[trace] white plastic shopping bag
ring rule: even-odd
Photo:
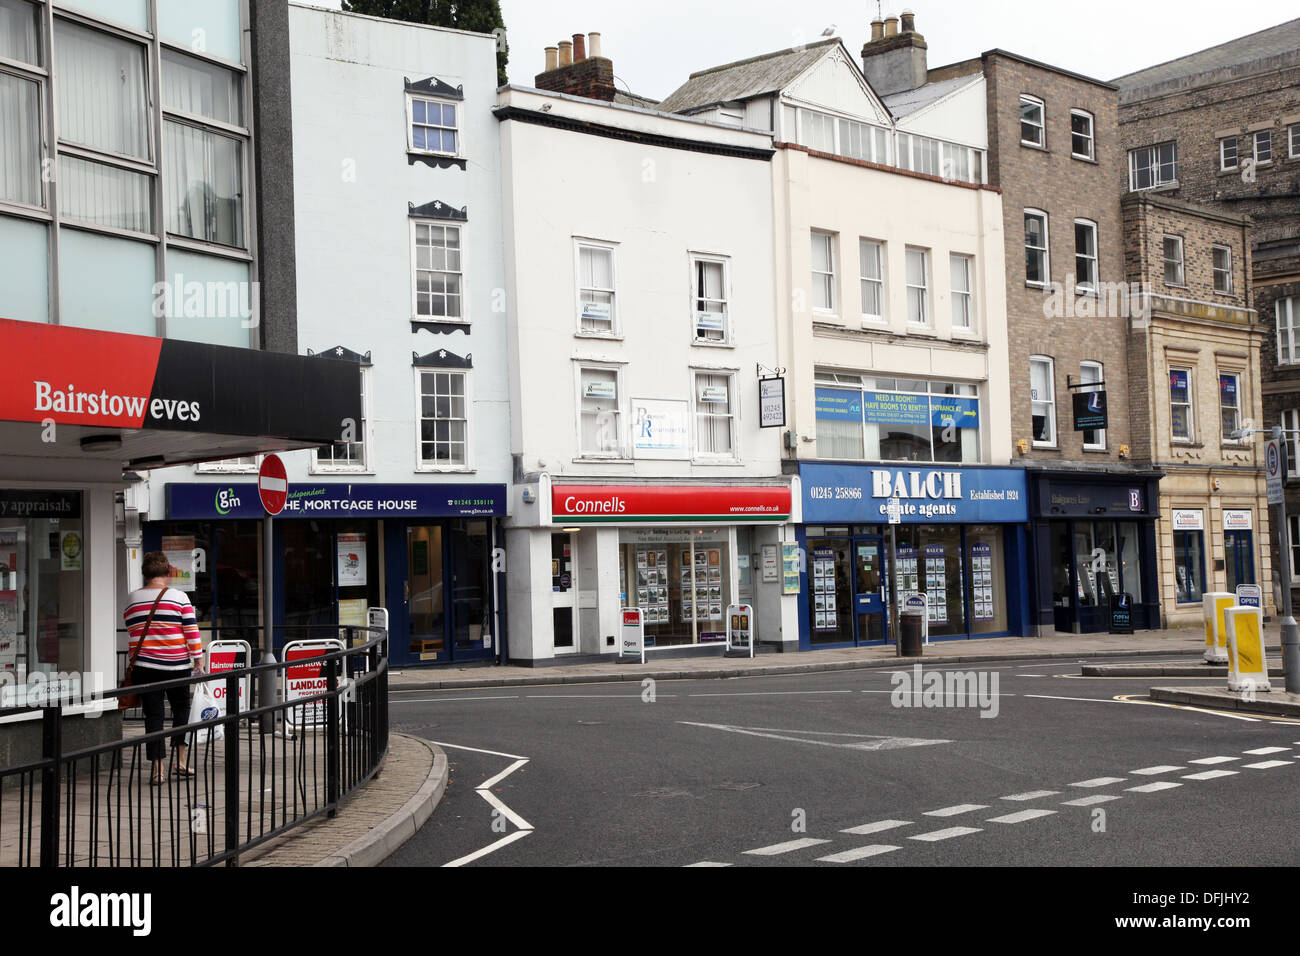
[[[225,714],[214,696],[211,682],[194,684],[189,719],[189,723],[194,724],[202,722],[214,721]],[[224,725],[217,723],[194,732],[196,744],[222,740],[224,735]]]

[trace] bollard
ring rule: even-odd
[[[1232,691],[1271,691],[1263,639],[1262,609],[1249,606],[1228,608],[1225,614],[1229,666],[1228,689]]]
[[[1203,611],[1206,639],[1203,658],[1206,663],[1223,664],[1228,661],[1224,612],[1236,604],[1236,595],[1226,592],[1206,592],[1203,596]]]

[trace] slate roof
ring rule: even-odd
[[[658,105],[659,110],[667,112],[687,112],[725,102],[741,101],[781,90],[821,58],[827,47],[840,44],[839,38],[832,37],[806,45],[759,56],[692,73],[686,82]]]
[[[1112,81],[1125,91],[1227,67],[1232,67],[1294,51],[1300,50],[1300,18],[1163,63],[1122,76]]]
[[[900,119],[918,111],[947,95],[977,80],[982,74],[972,73],[932,83],[927,83],[918,88],[893,94],[883,97],[883,101],[894,116]]]
[[[620,105],[630,106],[654,110],[660,110],[659,102],[653,98],[619,90],[616,89],[613,102]]]

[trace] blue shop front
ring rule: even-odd
[[[1029,633],[1026,472],[1019,468],[800,463],[803,524],[796,527],[797,541],[806,556],[800,584],[800,650],[884,643],[890,638],[890,613],[908,592],[925,593],[931,640],[997,637]],[[893,570],[891,574],[888,502],[896,497],[899,503],[899,523],[893,525]]]
[[[365,624],[368,608],[381,605],[389,610],[391,662],[396,666],[487,660],[504,651],[504,566],[493,562],[493,550],[505,546],[499,520],[506,510],[505,485],[423,483],[417,484],[290,482],[286,508],[273,522],[273,595],[275,620],[285,626],[275,636],[276,646],[297,638],[336,636],[338,626]],[[263,512],[255,483],[170,483],[165,488],[166,517],[143,525],[144,549],[165,551],[172,560],[174,585],[189,591],[202,627],[211,629],[213,638],[244,639],[260,647]]]

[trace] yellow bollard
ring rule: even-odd
[[[1262,624],[1262,609],[1254,607],[1240,606],[1227,609],[1224,615],[1228,644],[1229,667],[1228,690],[1233,691],[1271,691],[1264,647]]]
[[[1223,664],[1228,661],[1224,612],[1236,604],[1236,595],[1226,592],[1208,592],[1203,594],[1203,613],[1205,625],[1206,640],[1203,658],[1206,663]]]

